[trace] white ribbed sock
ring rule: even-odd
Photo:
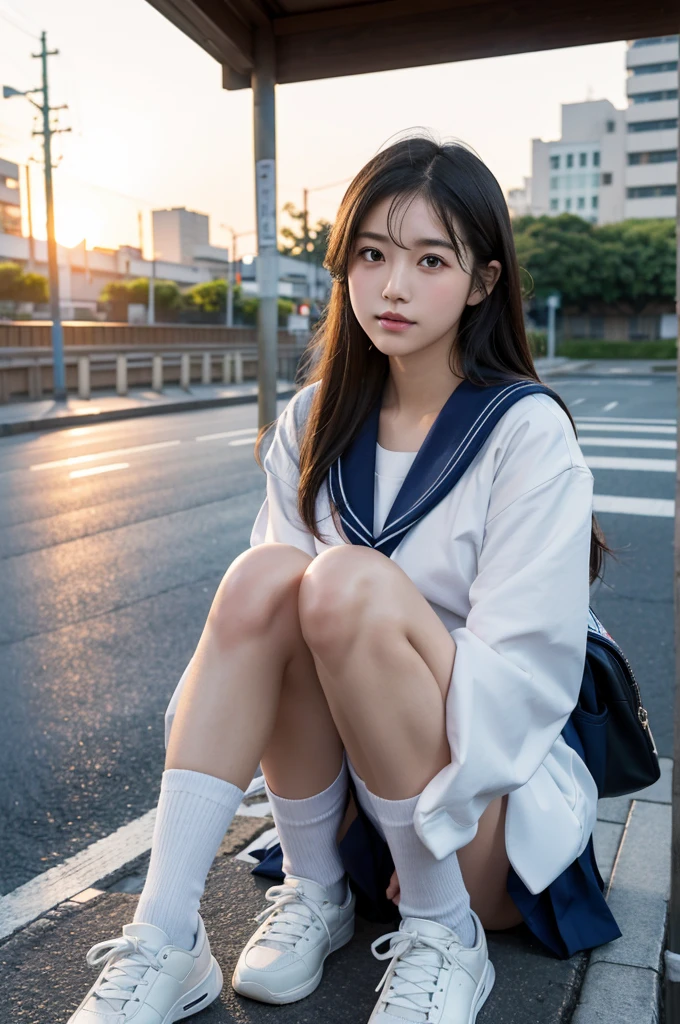
[[[347,766],[343,755],[343,765],[335,781],[325,790],[308,798],[300,799],[283,798],[273,793],[267,784],[266,788],[283,852],[283,870],[286,875],[291,874],[310,879],[325,887],[331,901],[340,905],[344,903],[347,890],[345,879],[345,871],[337,847],[337,833],[345,813],[348,784]]]
[[[135,912],[134,921],[152,924],[164,930],[174,944],[189,950],[193,948],[198,924],[198,911],[207,876],[221,842],[244,795],[238,787],[219,778],[191,770],[170,769],[163,772],[154,830],[150,863],[146,881]]]
[[[415,917],[434,921],[452,929],[467,948],[475,944],[475,926],[470,913],[470,901],[455,852],[441,860],[437,860],[419,838],[413,824],[413,816],[419,796],[397,801],[387,800],[371,793],[352,767],[352,774],[357,790],[357,795],[364,809],[388,843],[400,883],[400,901],[398,909],[402,918]]]

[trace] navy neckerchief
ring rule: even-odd
[[[466,379],[457,386],[440,411],[421,446],[393,503],[379,538],[373,536],[376,449],[382,396],[370,412],[353,441],[330,468],[329,477],[330,497],[337,507],[346,536],[351,543],[376,548],[389,557],[411,527],[434,508],[449,492],[464,473],[497,422],[513,403],[528,394],[544,393],[557,397],[545,384],[529,380],[511,380],[487,386],[477,385]]]

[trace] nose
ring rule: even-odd
[[[399,261],[396,261],[389,267],[382,293],[382,298],[386,301],[390,302],[403,301],[409,301],[410,295],[410,291],[408,283],[408,272],[406,266]]]

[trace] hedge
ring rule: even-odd
[[[565,339],[557,344],[557,355],[572,358],[613,359],[677,359],[677,339],[665,339],[654,341],[610,341],[590,339]]]

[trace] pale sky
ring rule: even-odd
[[[30,36],[47,30],[48,46],[61,52],[50,60],[50,105],[69,103],[69,110],[58,112],[59,124],[74,130],[56,138],[56,153],[62,158],[55,173],[57,235],[62,244],[73,245],[86,238],[88,247],[138,243],[137,211],[144,211],[147,257],[150,253],[150,209],[181,205],[211,215],[211,243],[227,245],[226,224],[243,233],[254,227],[254,187],[251,92],[222,90],[220,65],[143,0],[0,0],[0,84],[24,90],[40,85],[40,62],[30,58],[40,44]],[[312,189],[349,178],[395,133],[418,126],[468,142],[491,168],[505,192],[531,173],[531,139],[560,136],[560,103],[606,98],[619,107],[625,107],[625,42],[604,44],[280,86],[276,90],[277,113],[278,211],[289,200],[301,206],[303,186]],[[22,163],[41,156],[41,139],[31,137],[34,108],[24,99],[0,100],[0,157]],[[310,193],[310,217],[333,219],[345,185]],[[35,236],[45,238],[42,167],[30,165]],[[255,235],[239,240],[240,255],[254,250]]]

